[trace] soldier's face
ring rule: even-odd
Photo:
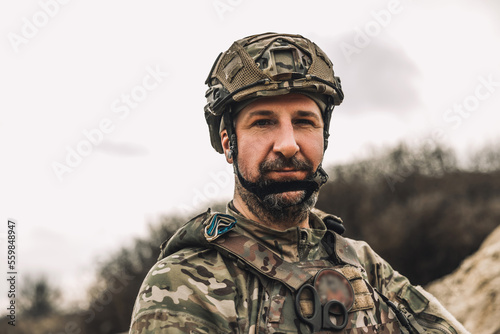
[[[250,104],[239,112],[235,120],[235,127],[237,136],[238,156],[238,166],[243,177],[249,181],[256,182],[265,180],[278,181],[303,180],[317,169],[323,158],[323,129],[324,125],[319,107],[312,99],[300,94],[289,94],[280,96],[261,98]],[[304,191],[291,191],[280,195],[283,201],[291,205],[295,201],[299,202]]]

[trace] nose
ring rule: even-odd
[[[273,151],[276,153],[282,154],[285,158],[290,158],[294,156],[298,152],[300,148],[296,141],[293,125],[291,124],[283,124],[279,127],[279,131],[278,131],[274,142]]]

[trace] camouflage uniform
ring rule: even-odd
[[[186,224],[167,242],[163,244],[159,260],[147,275],[141,288],[134,308],[130,334],[165,333],[311,333],[311,327],[298,318],[295,307],[296,290],[322,268],[332,268],[343,274],[349,281],[355,293],[354,303],[348,314],[347,325],[342,331],[320,331],[326,333],[408,333],[388,304],[386,297],[398,307],[418,333],[468,333],[430,294],[419,287],[412,286],[407,279],[394,270],[365,243],[345,238],[327,229],[323,221],[327,215],[315,210],[309,216],[310,229],[292,228],[285,231],[275,231],[243,217],[229,207],[227,213],[237,219],[234,228],[212,241],[208,242],[204,233],[206,225],[218,218],[210,210],[196,217]],[[311,301],[306,297],[303,302],[310,305]]]

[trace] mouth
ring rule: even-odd
[[[264,163],[259,166],[260,175],[256,181],[248,181],[238,172],[238,179],[243,187],[250,192],[254,193],[263,202],[268,195],[293,192],[301,192],[301,203],[305,200],[310,198],[312,194],[318,190],[320,186],[326,182],[327,176],[321,167],[318,167],[316,171],[312,172],[312,165],[305,163],[294,163],[294,166],[276,163]]]
[[[276,169],[268,171],[266,173],[269,179],[276,180],[282,181],[287,180],[302,180],[306,178],[308,174],[308,171],[302,169],[288,168],[279,168],[281,169]]]
[[[312,175],[312,164],[311,164],[305,160],[294,157],[288,159],[281,158],[273,160],[269,160],[262,163],[259,167],[261,174],[262,180],[266,182],[281,182],[300,181],[304,181]]]

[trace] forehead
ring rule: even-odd
[[[292,93],[284,95],[265,97],[258,98],[247,105],[240,111],[236,117],[238,119],[249,117],[255,114],[255,112],[263,111],[273,113],[294,114],[300,112],[307,112],[322,118],[320,109],[315,101],[305,95]]]

